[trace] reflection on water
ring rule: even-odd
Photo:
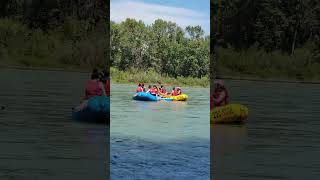
[[[184,91],[188,94],[190,98],[188,102],[172,102],[168,101],[152,102],[133,101],[132,96],[136,86],[126,85],[112,84],[111,106],[111,179],[183,179],[187,178],[196,179],[209,179],[209,164],[210,166],[209,151],[210,143],[209,136],[209,101],[208,96],[209,90],[201,88],[185,88]]]
[[[5,110],[0,110],[0,179],[88,179],[107,179],[108,148],[108,130],[106,126],[93,124],[75,122],[71,118],[71,108],[79,102],[79,98],[83,93],[83,86],[88,76],[87,74],[66,72],[42,71],[10,70],[0,69],[0,106],[4,106]]]
[[[213,145],[212,158],[212,170],[214,179],[273,179],[318,179],[320,175],[319,171],[320,161],[317,157],[320,150],[319,140],[320,136],[320,125],[319,120],[320,110],[320,97],[318,93],[320,89],[320,85],[280,83],[271,83],[240,81],[229,81],[225,83],[229,87],[233,102],[239,102],[249,107],[249,118],[246,124],[240,125],[215,125],[211,130],[211,136]]]

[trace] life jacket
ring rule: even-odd
[[[155,88],[151,88],[150,91],[151,94],[156,94],[156,89]]]
[[[143,92],[143,89],[140,85],[138,88],[137,86],[136,92],[138,93],[139,92]]]
[[[98,81],[90,80],[89,80],[86,85],[85,94],[85,99],[88,99],[94,96],[101,96],[103,95],[103,91],[99,85],[99,82]]]
[[[160,92],[163,94],[166,94],[167,92],[165,88],[162,88]]]
[[[225,95],[224,99],[222,101],[214,103],[213,104],[214,108],[216,106],[223,106],[227,104],[228,104],[229,98],[228,93],[226,89],[224,89]],[[217,91],[216,90],[213,94],[213,98],[218,98],[220,96],[221,92]]]
[[[172,96],[177,96],[177,91],[176,90],[172,90],[172,94],[171,92]]]

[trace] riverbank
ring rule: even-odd
[[[217,60],[216,58],[218,75],[225,79],[253,80],[258,81],[288,82],[307,83],[320,83],[320,62],[318,61],[318,57],[315,52],[306,47],[296,49],[295,54],[291,56],[285,53],[278,51],[270,52],[266,52],[257,48],[253,47],[246,50],[237,51],[230,48],[217,48]]]
[[[157,73],[153,70],[142,71],[137,69],[131,69],[127,71],[121,71],[115,68],[111,67],[110,70],[110,75],[113,82],[118,83],[131,84],[146,83],[144,84],[153,83],[165,85],[179,86],[200,87],[209,87],[210,83],[209,79],[208,77],[204,77],[200,79],[199,78],[185,77],[180,77],[174,78],[167,76],[162,75]]]

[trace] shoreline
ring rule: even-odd
[[[246,81],[264,82],[284,83],[292,83],[309,84],[320,84],[320,80],[305,80],[289,79],[281,78],[277,79],[271,78],[265,78],[249,77],[242,77],[224,76],[220,76],[221,78],[219,79],[228,80]]]
[[[320,80],[313,80],[309,79],[303,80],[281,78],[277,79],[273,78],[263,78],[244,76],[237,76],[239,77],[231,76],[219,76],[224,80],[229,80],[246,81],[265,82],[286,83],[290,83],[311,84],[320,84]],[[74,67],[61,68],[63,67],[56,68],[44,67],[16,66],[12,66],[0,65],[0,69],[6,69],[25,70],[29,70],[46,71],[69,72],[90,73],[92,69],[88,68]],[[140,82],[133,82],[127,81],[115,80],[114,83],[117,84],[136,84]],[[200,87],[207,88],[203,86],[192,85],[187,85],[184,87]],[[172,86],[175,84],[173,83],[164,83],[162,84],[168,86]],[[155,84],[153,83],[144,83],[147,84]],[[112,77],[111,75],[111,79],[113,79]]]

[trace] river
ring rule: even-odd
[[[104,125],[76,122],[71,119],[71,108],[79,102],[80,97],[84,92],[84,84],[90,74],[72,72],[50,71],[10,70],[0,69],[0,107],[3,107],[0,111],[0,179],[20,180],[55,179],[107,179],[109,156],[108,148],[109,140],[109,129]]]
[[[165,101],[155,102],[145,102],[132,100],[136,86],[123,84],[111,84],[111,128],[110,132],[111,146],[110,163],[111,179],[196,179],[210,179],[210,137],[209,114],[209,88],[182,88],[184,92],[190,96],[188,102],[169,102]]]
[[[226,85],[230,92],[232,101],[244,104],[249,107],[249,117],[247,123],[242,125],[214,125],[211,129],[211,136],[213,149],[212,154],[212,167],[213,179],[222,180],[227,180],[231,179],[244,180],[252,179],[256,180],[279,179],[288,179],[292,180],[297,179],[318,179],[320,176],[320,160],[318,157],[320,150],[320,123],[319,119],[320,115],[320,85],[310,84],[284,83],[254,82],[246,81],[226,81]]]

